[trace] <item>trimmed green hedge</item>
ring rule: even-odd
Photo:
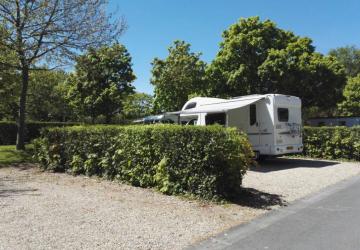
[[[341,159],[360,160],[360,127],[359,126],[355,127],[305,127],[303,135],[304,149],[303,154],[308,157],[330,159]]]
[[[26,131],[25,129],[26,137],[26,142],[28,142],[40,136],[40,132],[42,128],[68,126],[77,125],[79,124],[73,123],[72,123],[50,122],[27,122],[26,125]],[[17,128],[16,122],[12,122],[0,121],[0,145],[12,145],[16,144]]]
[[[240,133],[233,129],[226,129],[219,126],[206,126],[150,125],[137,125],[135,126],[82,126],[47,129],[43,131],[42,137],[34,141],[35,156],[45,170],[49,170],[70,172],[76,174],[96,175],[129,183],[135,186],[146,187],[155,187],[162,192],[168,194],[190,194],[207,199],[216,199],[233,195],[239,190],[242,178],[252,161],[252,150],[245,134]]]

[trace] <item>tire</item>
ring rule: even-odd
[[[262,162],[263,161],[267,158],[269,157],[266,155],[261,155],[259,151],[254,151],[255,155],[254,160],[258,162]]]
[[[255,157],[254,155],[254,160],[258,161],[261,156],[259,151],[254,151]]]

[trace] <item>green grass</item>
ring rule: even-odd
[[[14,145],[6,145],[4,146],[0,146],[0,165],[7,165],[19,163],[29,163],[33,162],[32,155],[32,149],[33,149],[32,145],[27,145],[25,151],[18,151],[16,150]]]

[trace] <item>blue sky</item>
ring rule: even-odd
[[[127,47],[132,56],[134,69],[137,79],[134,83],[137,91],[153,94],[153,87],[150,83],[151,71],[151,61],[156,57],[163,58],[167,57],[167,49],[175,39],[184,40],[192,45],[192,52],[202,52],[202,59],[210,63],[217,53],[222,32],[241,17],[260,16],[261,20],[269,19],[274,21],[281,28],[292,31],[298,35],[310,37],[319,52],[326,53],[332,48],[348,45],[355,45],[360,47],[360,0],[352,0],[340,1],[334,0],[291,1],[279,0],[255,0],[251,1],[231,0],[148,0],[109,0],[109,10],[117,10],[117,15],[124,16],[127,21],[129,28],[119,41]]]

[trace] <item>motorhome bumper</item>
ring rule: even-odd
[[[297,144],[295,145],[275,145],[273,148],[273,153],[276,155],[290,154],[295,153],[301,153],[303,150],[303,145],[301,144]]]

